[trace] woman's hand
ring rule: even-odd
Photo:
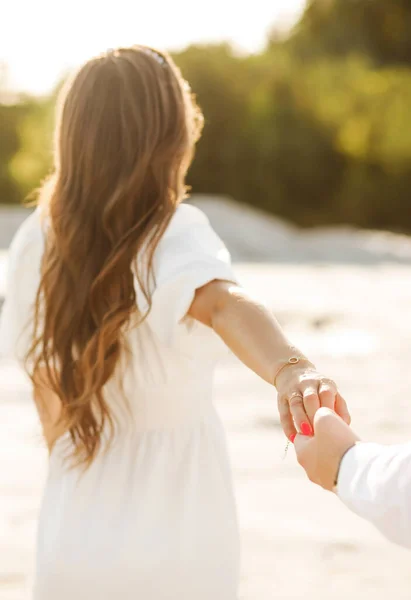
[[[325,489],[331,491],[336,484],[341,461],[346,452],[360,440],[347,424],[333,412],[323,407],[316,414],[314,420],[314,437],[310,438],[302,435],[297,435],[294,442],[298,461],[305,470],[310,480]]]
[[[345,401],[339,392],[334,382],[318,373],[312,365],[299,365],[294,367],[290,366],[283,370],[279,375],[276,382],[278,393],[278,406],[282,427],[287,438],[293,441],[297,432],[312,436],[313,432],[314,415],[321,406],[333,410],[349,425],[351,421],[350,415]]]

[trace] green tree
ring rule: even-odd
[[[249,97],[248,72],[246,60],[235,55],[228,44],[213,46],[193,46],[174,56],[177,62],[196,95],[197,99],[205,114],[205,126],[202,140],[197,149],[196,158],[190,173],[189,182],[195,184],[196,192],[230,194],[241,199],[242,191],[242,171],[244,160],[243,156],[247,142]]]
[[[18,182],[20,201],[24,199],[33,189],[37,188],[42,180],[50,169],[52,158],[52,133],[54,117],[54,103],[55,99],[54,95],[50,98],[40,100],[28,98],[24,98],[20,103],[21,113],[16,126],[16,132],[20,141],[18,150],[11,159],[9,165],[10,171],[14,179]]]
[[[0,106],[0,129],[1,133],[0,140],[0,202],[5,203],[19,202],[19,184],[18,179],[14,178],[11,172],[11,161],[21,147],[21,141],[17,131],[18,123],[21,117],[22,112],[19,106],[10,106],[4,104]]]
[[[309,0],[307,7],[291,39],[291,43],[304,58],[322,55],[344,56],[351,53],[364,54],[374,60],[378,65],[397,64],[411,65],[411,3],[407,0]]]

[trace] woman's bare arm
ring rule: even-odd
[[[276,374],[281,366],[293,355],[302,356],[301,352],[288,340],[271,311],[261,303],[253,299],[244,290],[232,283],[221,281],[213,281],[197,291],[193,303],[189,310],[189,316],[212,328],[240,360],[262,378],[273,385]],[[313,365],[307,361],[288,367],[282,371],[277,379],[277,388],[279,392],[279,411],[284,431],[289,438],[296,432],[295,424],[300,432],[303,423],[312,423],[315,413],[321,405],[337,410],[344,420],[349,421],[349,415],[345,403],[339,394],[333,382],[317,373]]]
[[[46,380],[46,373],[44,369],[43,371],[39,371],[36,377],[36,382],[34,386],[34,398],[43,431],[43,434],[50,453],[51,452],[55,438],[55,428],[60,416],[61,410],[61,402],[57,395],[44,383]]]
[[[264,305],[251,298],[246,291],[231,283],[220,281],[214,281],[197,291],[195,299],[189,311],[190,316],[210,327],[217,333],[240,360],[267,382],[273,384],[275,376],[282,363],[293,355],[303,355],[287,339],[271,311]]]

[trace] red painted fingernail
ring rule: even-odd
[[[291,443],[294,443],[294,441],[296,437],[296,433],[294,433],[290,435],[289,439]]]
[[[304,421],[301,425],[301,431],[303,435],[307,436],[311,436],[313,435],[313,431],[309,423],[305,422]]]

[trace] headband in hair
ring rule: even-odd
[[[150,56],[156,60],[156,61],[161,67],[166,68],[167,64],[166,60],[161,54],[150,48],[145,47],[141,47],[141,50],[146,54]]]

